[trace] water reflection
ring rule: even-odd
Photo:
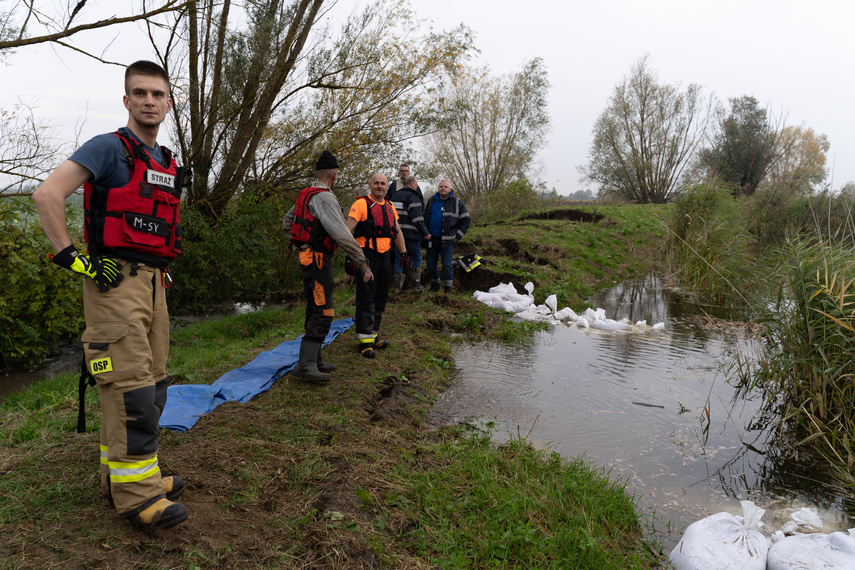
[[[806,505],[818,508],[828,530],[855,526],[846,512],[852,497],[831,486],[831,477],[816,468],[817,463],[803,457],[798,460],[775,442],[774,420],[760,414],[761,400],[758,394],[734,399],[735,389],[727,383],[726,373],[735,350],[751,355],[762,347],[736,333],[701,327],[687,317],[702,310],[662,287],[655,275],[638,282],[618,285],[590,300],[593,307],[603,307],[610,318],[666,322],[666,331],[640,334],[612,333],[561,326],[539,334],[531,345],[509,345],[491,342],[458,346],[455,356],[457,372],[455,385],[442,396],[431,412],[432,421],[445,425],[466,421],[497,422],[496,440],[522,436],[570,457],[582,456],[627,482],[628,491],[637,495],[646,511],[672,523],[678,532],[695,520],[721,510],[740,513],[739,500],[747,498],[768,509],[763,521],[772,526],[779,517],[789,517],[789,507]],[[667,546],[679,539],[678,533],[660,536]]]

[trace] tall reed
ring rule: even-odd
[[[748,375],[744,360],[741,366],[743,380],[748,388],[760,387],[765,391],[767,403],[781,411],[782,426],[797,437],[799,444],[813,442],[812,446],[844,472],[850,481],[853,462],[852,441],[855,436],[855,254],[847,247],[815,239],[798,238],[787,241],[779,250],[781,263],[770,281],[770,303],[760,309],[764,314],[767,354]]]

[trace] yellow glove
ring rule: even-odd
[[[98,284],[100,292],[106,292],[110,286],[117,287],[124,278],[121,272],[123,265],[111,257],[97,257],[79,253],[73,244],[58,253],[50,256],[53,263],[94,280]]]

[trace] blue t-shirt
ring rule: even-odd
[[[122,142],[113,133],[109,133],[96,136],[85,143],[73,153],[69,159],[88,169],[92,175],[89,181],[95,189],[101,190],[124,187],[130,180],[130,170]],[[143,145],[144,149],[159,163],[163,166],[163,157],[159,146],[154,148]],[[126,126],[117,130],[141,143],[139,139]]]
[[[443,199],[436,195],[432,205],[430,219],[430,224],[428,229],[432,237],[442,237],[442,221],[444,209],[444,205],[447,198]]]

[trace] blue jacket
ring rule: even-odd
[[[431,228],[431,219],[435,216],[434,208],[442,212],[441,226],[442,246],[451,245],[456,241],[462,239],[469,228],[471,221],[470,216],[463,202],[455,197],[452,190],[444,201],[440,199],[438,192],[431,196],[426,205],[424,214],[426,227]],[[438,236],[430,232],[433,238]]]

